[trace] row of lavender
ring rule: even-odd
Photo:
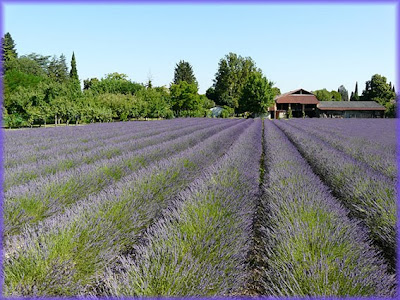
[[[152,296],[156,295],[185,296],[237,295],[245,292],[251,273],[249,255],[253,246],[252,241],[253,227],[252,220],[255,213],[259,182],[259,160],[262,151],[261,140],[261,121],[257,120],[241,135],[219,161],[203,172],[202,176],[184,190],[164,213],[162,218],[145,232],[143,244],[138,245],[133,254],[118,257],[118,268],[108,268],[104,277],[107,294],[114,296]]]
[[[190,124],[172,123],[166,128],[154,125],[149,128],[143,128],[143,125],[131,128],[128,126],[116,133],[114,127],[111,135],[107,134],[101,138],[96,136],[102,131],[91,128],[85,130],[92,133],[90,140],[86,138],[82,138],[79,131],[75,131],[75,136],[70,136],[69,140],[65,140],[53,147],[54,142],[40,136],[36,138],[40,144],[40,149],[31,145],[26,144],[18,149],[10,149],[12,144],[12,140],[7,140],[5,144],[11,144],[5,156],[6,166],[6,177],[5,186],[8,188],[16,184],[21,184],[38,177],[64,170],[69,169],[84,163],[90,163],[105,158],[109,158],[126,152],[131,151],[151,145],[170,137],[171,133],[186,134],[182,129],[185,125],[189,133],[200,127],[205,127],[200,122]]]
[[[311,119],[299,120],[291,119],[290,124],[300,129],[303,129],[328,143],[333,147],[346,153],[358,160],[362,161],[367,165],[391,179],[395,180],[397,176],[396,159],[397,159],[396,152],[396,121],[393,119],[379,119],[372,122],[367,120],[353,119],[337,120],[339,119],[323,119],[325,120]]]
[[[128,143],[114,144],[110,141],[109,148],[120,146],[120,151],[111,156],[78,165],[67,170],[61,170],[53,174],[46,174],[22,184],[12,186],[7,189],[5,195],[5,235],[18,233],[22,226],[27,223],[33,224],[50,216],[63,211],[67,207],[75,203],[90,194],[99,192],[111,184],[134,172],[173,154],[178,153],[194,145],[228,127],[235,123],[240,123],[241,121],[229,122],[210,122],[203,125],[190,126],[170,131],[168,126],[164,128],[164,132],[149,137],[145,140],[132,138]]]
[[[147,122],[117,123],[93,124],[80,127],[70,127],[39,129],[24,130],[16,131],[6,131],[5,138],[6,147],[4,152],[6,167],[15,165],[27,161],[38,161],[60,153],[65,153],[78,152],[82,149],[87,149],[104,144],[108,141],[113,141],[127,137],[128,140],[132,135],[145,135],[147,131],[163,132],[166,128],[171,129],[196,124],[203,121],[199,119],[195,119],[188,121],[178,119],[165,122],[157,121],[152,122],[151,127]]]
[[[62,187],[52,194],[55,198],[46,202],[47,208],[41,219],[24,226],[19,226],[17,234],[9,227],[6,231],[4,273],[5,271],[5,295],[73,295],[93,293],[98,294],[104,288],[103,277],[107,266],[115,264],[118,256],[124,253],[131,253],[136,245],[140,245],[144,231],[161,217],[162,212],[176,203],[177,194],[201,176],[202,172],[217,161],[230,148],[232,144],[253,122],[240,120],[233,120],[222,124],[209,121],[207,128],[198,130],[189,136],[185,136],[143,149],[142,157],[148,154],[148,161],[145,168],[141,168],[129,173],[120,174],[117,179],[104,186],[104,177],[98,177],[96,183],[102,185],[98,192],[89,191],[75,193],[67,205],[59,193],[66,190],[71,191],[70,186],[65,187],[61,176],[53,183]],[[16,198],[6,197],[6,211]],[[108,168],[115,168],[115,162],[111,158]],[[42,197],[36,197],[32,203],[39,203]],[[38,187],[38,193],[45,188]],[[90,174],[89,170],[80,174]],[[93,181],[88,187],[95,186]],[[29,196],[29,189],[26,195],[24,199]]]
[[[332,146],[332,144],[320,138],[304,129],[293,126],[292,122],[278,121],[277,126],[282,129],[289,138],[296,146],[311,166],[316,174],[329,186],[333,193],[349,211],[349,215],[353,218],[360,220],[369,232],[369,236],[376,246],[380,248],[388,263],[391,270],[394,271],[396,266],[396,189],[395,182],[380,172],[375,170],[363,161],[357,159],[345,152]],[[364,122],[369,123],[365,119]]]
[[[359,222],[349,218],[348,211],[337,198],[333,197],[328,188],[313,171],[310,166],[283,132],[271,122],[267,120],[264,137],[266,142],[265,165],[267,171],[261,199],[261,207],[258,216],[262,225],[259,231],[260,239],[258,251],[262,258],[258,266],[258,293],[279,296],[394,296],[396,291],[394,275],[389,274],[384,260],[371,244],[367,232]],[[300,131],[293,135],[287,123],[278,123],[295,141],[303,141]],[[324,149],[317,149],[307,135],[308,149],[319,164],[323,163],[315,153]],[[306,146],[304,144],[296,143],[303,151]]]

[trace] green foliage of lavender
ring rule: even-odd
[[[359,219],[365,224],[370,232],[370,237],[382,251],[392,271],[395,269],[396,257],[396,191],[393,181],[353,158],[345,153],[334,148],[329,144],[301,129],[297,129],[286,122],[279,121],[275,123],[284,131],[317,173],[326,183],[349,210],[350,210],[351,216]]]
[[[56,213],[61,212],[66,208],[89,194],[100,192],[104,188],[137,170],[168,156],[179,152],[198,143],[203,139],[230,125],[216,125],[206,128],[199,129],[194,133],[190,134],[184,129],[180,129],[181,133],[171,133],[167,131],[163,137],[157,136],[153,137],[152,144],[138,151],[128,151],[123,155],[112,158],[104,159],[92,164],[82,164],[79,168],[40,178],[25,185],[18,186],[6,192],[5,197],[6,206],[5,211],[5,234],[15,234],[27,223],[32,224],[44,219]]]
[[[393,180],[397,179],[396,157],[396,138],[395,134],[396,130],[396,120],[392,119],[375,119],[373,123],[358,119],[324,119],[326,120],[310,119],[301,120],[297,119],[291,119],[290,124],[302,129],[326,142],[333,147],[344,152],[359,161],[362,162],[391,179]]]
[[[199,144],[165,159],[129,176],[125,176],[121,182],[115,184],[95,195],[91,195],[64,212],[46,220],[35,226],[28,226],[21,234],[8,238],[5,248],[6,258],[4,263],[5,281],[5,294],[14,296],[29,295],[72,295],[85,294],[90,290],[97,289],[99,278],[107,265],[113,262],[118,254],[131,248],[142,231],[150,225],[161,209],[166,208],[175,195],[196,178],[204,167],[213,163],[230,145],[233,139],[239,135],[250,125],[251,121],[236,121],[228,128],[216,132]]]
[[[260,280],[264,294],[279,296],[394,296],[396,282],[394,276],[387,273],[387,268],[381,255],[371,245],[367,234],[359,222],[349,219],[347,210],[329,192],[329,188],[323,184],[297,150],[282,132],[268,120],[265,127],[265,140],[269,142],[266,151],[266,168],[268,172],[262,203],[265,212],[261,216],[265,227],[262,231],[264,266]]]
[[[120,257],[120,269],[116,272],[109,270],[105,280],[111,296],[128,296],[204,296],[237,294],[243,290],[250,278],[248,259],[249,252],[252,247],[252,219],[256,208],[255,203],[258,196],[259,175],[258,169],[261,152],[261,121],[258,120],[240,136],[221,160],[207,171],[185,191],[179,197],[172,208],[165,212],[165,217],[148,230],[145,237],[146,244],[138,246],[134,256]]]
[[[6,132],[5,153],[6,188],[4,206],[4,296],[224,296],[242,295],[297,296],[394,296],[396,291],[395,272],[395,182],[394,178],[396,146],[393,124],[382,120],[301,120],[279,121],[204,119],[176,119],[163,121],[94,124],[83,127],[49,128]]]

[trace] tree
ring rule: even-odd
[[[211,87],[207,89],[206,92],[205,96],[209,99],[213,101],[216,101],[217,98],[216,97],[215,91],[214,87]]]
[[[317,90],[313,92],[315,96],[316,96],[319,101],[331,101],[332,97],[329,91],[325,89],[320,89],[322,90]]]
[[[163,98],[159,92],[151,88],[143,89],[137,92],[136,97],[143,101],[146,105],[146,116],[153,118],[172,118],[173,114],[167,102]]]
[[[350,99],[350,101],[359,101],[360,99],[358,92],[358,82],[356,82],[354,94],[353,91]]]
[[[51,56],[45,56],[35,53],[31,53],[32,54],[25,55],[20,57],[23,58],[25,57],[36,62],[42,69],[47,75],[48,73],[48,67],[50,63],[50,60]]]
[[[5,62],[7,69],[4,75],[4,94],[5,98],[17,88],[21,86],[21,87],[30,88],[34,89],[40,82],[47,80],[47,76],[36,62],[31,60],[27,58],[18,58],[11,61]]]
[[[73,51],[73,53],[71,61],[70,80],[70,87],[73,91],[80,92],[81,90],[81,88],[78,74],[77,69],[75,56]]]
[[[340,93],[336,91],[332,91],[330,92],[324,88],[324,89],[313,91],[314,95],[316,96],[319,101],[341,101],[342,99],[342,97]]]
[[[281,95],[281,92],[279,88],[277,87],[273,87],[272,89],[274,93],[275,96]]]
[[[50,79],[56,82],[61,83],[65,83],[68,81],[69,77],[68,73],[68,69],[65,56],[62,53],[58,59],[55,55],[52,59],[51,58],[48,68],[48,75]]]
[[[47,77],[47,73],[45,71],[40,65],[38,62],[26,56],[20,56],[22,57],[5,62],[6,70],[9,71],[15,71],[15,70],[26,74],[38,76]]]
[[[221,59],[218,66],[218,70],[215,76],[213,87],[215,92],[215,102],[219,105],[226,105],[233,108],[237,108],[239,105],[239,100],[243,88],[251,74],[255,72],[262,72],[255,67],[255,62],[249,57],[244,58],[233,53],[230,53]]]
[[[338,91],[341,95],[341,100],[344,101],[349,101],[348,92],[346,88],[342,85],[338,88]]]
[[[86,79],[83,81],[84,87],[83,89],[86,90],[90,89],[93,85],[95,85],[99,83],[99,80],[96,78],[92,78],[90,79]]]
[[[372,76],[371,80],[366,81],[366,86],[362,93],[361,98],[364,101],[374,101],[384,106],[388,103],[395,100],[396,96],[389,84],[386,82],[387,78],[378,74]]]
[[[170,88],[170,92],[172,108],[173,110],[178,116],[182,116],[182,113],[188,111],[197,111],[202,109],[200,98],[198,94],[198,89],[195,83],[190,84],[185,81],[181,81],[177,84],[172,84]]]
[[[90,90],[96,94],[110,93],[117,94],[134,95],[138,91],[144,88],[142,84],[131,82],[126,74],[114,72],[106,75],[106,77],[99,80],[97,78],[93,78],[84,80],[84,90]]]
[[[76,80],[79,81],[79,79],[76,65],[76,61],[74,51],[72,56],[71,63],[70,77],[72,80]]]
[[[342,96],[340,92],[335,91],[332,91],[330,92],[331,98],[330,102],[331,101],[342,101]]]
[[[243,88],[242,93],[240,100],[239,110],[242,112],[248,112],[252,113],[261,114],[267,113],[269,106],[273,105],[276,91],[274,91],[272,87],[273,83],[263,76],[261,72],[255,72],[250,75],[248,80]]]
[[[17,54],[15,47],[16,45],[9,32],[7,32],[2,39],[2,58],[3,62],[10,61],[8,60],[16,59],[18,55]]]
[[[181,60],[175,67],[173,84],[178,84],[182,81],[185,81],[190,84],[194,84],[198,85],[191,65],[183,60]]]

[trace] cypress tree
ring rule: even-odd
[[[359,99],[358,88],[358,82],[356,82],[355,90],[354,95],[354,97],[356,101],[361,100]]]
[[[356,82],[355,89],[355,91],[351,93],[350,101],[356,101],[360,100],[358,93],[358,82]]]
[[[74,51],[72,57],[71,62],[70,79],[72,86],[73,90],[79,92],[81,88],[79,79],[76,65],[76,61]]]
[[[77,72],[76,61],[75,56],[73,51],[72,60],[71,58],[71,63],[70,78],[74,80],[78,80],[79,81],[78,73]]]

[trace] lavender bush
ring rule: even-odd
[[[259,162],[261,155],[261,122],[259,119],[237,139],[234,144],[219,162],[211,167],[197,180],[190,185],[164,213],[164,217],[150,228],[144,237],[145,243],[137,245],[134,256],[120,256],[120,267],[116,272],[110,269],[104,278],[110,295],[117,296],[203,296],[240,294],[245,287],[249,278],[248,256],[252,245],[252,220],[255,213],[255,204],[258,196],[259,176]]]
[[[342,120],[334,120],[339,128],[325,128],[326,122],[321,122],[321,120],[309,119],[303,120],[290,120],[290,124],[299,129],[302,129],[315,136],[325,141],[333,147],[343,151],[358,160],[368,165],[393,180],[397,178],[396,157],[396,138],[393,134],[395,124],[391,122],[377,123],[367,119],[359,121],[356,123],[352,121],[347,127],[343,128]],[[375,125],[371,128],[369,128],[371,124]],[[333,125],[332,119],[329,124]],[[368,135],[364,136],[367,131]]]
[[[267,172],[265,192],[261,200],[264,208],[262,234],[264,248],[262,252],[264,259],[264,269],[260,269],[263,292],[269,295],[281,296],[395,296],[395,277],[387,273],[384,261],[371,245],[367,233],[358,222],[348,218],[346,209],[330,194],[329,190],[313,172],[305,160],[282,132],[270,121],[265,121],[266,167]]]
[[[6,190],[4,205],[4,296],[213,296],[218,295],[321,296],[394,296],[396,291],[395,272],[395,230],[396,220],[394,162],[396,151],[394,123],[387,120],[302,120],[277,121],[206,119],[199,118],[148,122],[127,122],[70,127],[7,131],[5,149]]]
[[[150,124],[145,122],[131,122],[103,124],[93,124],[82,127],[67,127],[25,130],[6,132],[5,137],[5,144],[4,159],[6,168],[15,166],[25,162],[36,162],[49,159],[53,156],[90,150],[102,145],[124,141],[129,141],[133,136],[137,138],[154,135],[170,130],[181,128],[188,126],[215,123],[219,120],[208,120],[197,119],[191,120],[175,119],[177,120],[155,121]]]
[[[371,239],[379,246],[388,262],[391,269],[394,270],[396,258],[396,198],[395,187],[392,180],[373,170],[343,152],[331,147],[331,145],[316,137],[292,126],[288,122],[279,121],[275,124],[282,129],[296,146],[313,168],[329,186],[335,194],[350,211],[352,217],[358,218],[365,224],[370,232]]]
[[[99,276],[103,274],[105,267],[114,261],[117,255],[131,247],[140,233],[147,228],[160,211],[167,206],[174,196],[198,176],[202,169],[210,165],[227,150],[235,139],[252,123],[237,121],[226,129],[202,140],[202,143],[174,155],[124,178],[119,182],[95,195],[91,195],[65,211],[34,226],[28,226],[20,235],[9,237],[6,242],[4,267],[6,295],[77,295],[96,288]]]
[[[28,223],[32,224],[63,210],[70,205],[83,198],[88,194],[100,191],[110,184],[139,169],[168,156],[181,151],[200,142],[204,139],[231,125],[231,121],[219,126],[210,126],[194,133],[181,136],[177,139],[176,134],[172,134],[172,139],[168,141],[170,135],[166,133],[166,141],[155,145],[150,146],[134,152],[128,152],[123,155],[109,159],[101,160],[93,164],[84,164],[78,168],[35,180],[31,181],[27,184],[10,188],[5,194],[5,235],[18,233],[22,226]],[[243,121],[234,121],[236,124]]]
[[[22,141],[15,141],[14,132],[10,133],[6,135],[5,164],[6,168],[14,167],[26,163],[34,163],[48,160],[55,156],[72,154],[81,152],[83,153],[95,149],[99,147],[131,140],[133,139],[153,136],[167,131],[182,128],[189,126],[196,126],[204,124],[204,120],[198,120],[198,122],[190,122],[186,123],[169,120],[165,124],[157,123],[145,126],[145,123],[137,122],[131,122],[139,124],[132,125],[129,121],[124,127],[120,123],[112,124],[101,124],[105,127],[94,126],[76,127],[67,128],[68,132],[62,132],[60,127],[59,139],[49,138],[47,131],[51,129],[43,129],[40,131],[35,131],[31,134],[35,138],[35,145],[26,141],[23,144]]]
[[[57,155],[53,155],[48,159],[42,159],[38,161],[17,165],[17,167],[5,168],[5,190],[14,185],[25,183],[32,179],[61,171],[68,170],[83,164],[90,164],[104,158],[108,159],[152,145],[158,144],[165,141],[177,138],[184,135],[190,134],[196,131],[210,126],[209,124],[189,125],[184,127],[172,128],[168,127],[162,131],[158,130],[147,131],[145,136],[142,134],[126,136],[123,141],[117,141],[110,139],[104,139],[103,145],[99,145],[93,149],[88,151],[78,151],[66,154],[62,153]],[[219,125],[217,124],[211,126]]]

